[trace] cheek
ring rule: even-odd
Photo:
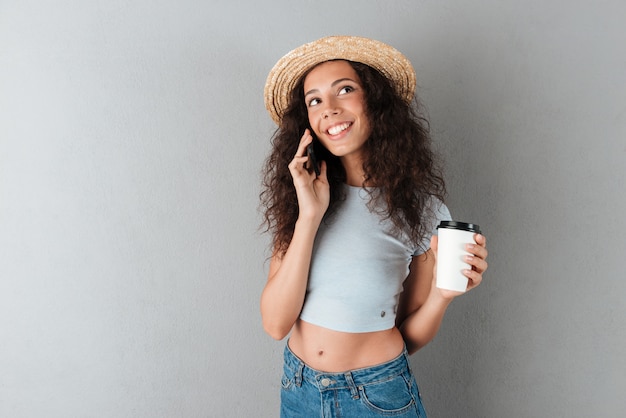
[[[318,118],[316,118],[310,114],[308,116],[308,123],[316,137],[319,137],[320,135],[319,127],[317,123],[318,122]]]
[[[369,123],[369,120],[365,119],[364,126],[364,130],[366,137],[370,138],[369,137],[371,134],[371,127]]]

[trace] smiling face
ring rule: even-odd
[[[304,100],[307,108],[309,123],[320,142],[334,155],[340,157],[346,169],[361,162],[361,150],[363,145],[369,137],[371,131],[365,103],[365,94],[359,77],[350,64],[345,61],[330,61],[318,65],[308,73],[304,81]]]

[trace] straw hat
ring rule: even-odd
[[[340,59],[363,63],[377,70],[391,81],[398,95],[410,103],[415,92],[416,78],[414,70],[410,62],[404,55],[394,48],[382,42],[367,38],[351,36],[329,36],[303,45],[289,52],[278,61],[268,75],[264,89],[265,105],[272,119],[279,125],[288,104],[290,92],[305,73],[315,66],[323,62],[336,59]]]

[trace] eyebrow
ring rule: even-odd
[[[350,78],[342,78],[335,81],[331,84],[331,87],[335,87],[334,86],[345,81],[350,81],[356,83],[356,81]],[[311,90],[305,93],[304,96],[305,97],[312,93],[319,92],[319,90],[317,89],[311,89]]]

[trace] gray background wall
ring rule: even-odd
[[[430,417],[617,417],[626,409],[625,318],[626,141],[626,4],[622,1],[329,1],[215,2],[193,1],[0,1],[0,417],[276,417],[283,342],[273,342],[261,329],[257,303],[265,278],[268,237],[257,233],[259,172],[274,126],[263,108],[262,91],[267,72],[278,58],[297,45],[332,33],[370,36],[393,44],[412,60],[418,73],[419,92],[428,109],[437,146],[446,157],[451,209],[457,218],[481,223],[489,239],[491,265],[482,287],[452,304],[439,336],[412,359]]]

